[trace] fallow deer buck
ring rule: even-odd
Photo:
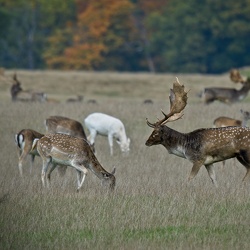
[[[20,174],[22,177],[23,173],[22,166],[24,161],[28,154],[31,156],[30,171],[32,170],[35,157],[35,156],[39,156],[38,152],[37,152],[36,148],[32,148],[33,143],[35,139],[39,139],[44,136],[44,135],[34,130],[30,129],[23,129],[16,134],[15,135],[15,142],[17,146],[18,150],[18,158],[19,156],[18,165]]]
[[[205,166],[213,183],[217,186],[213,163],[236,157],[237,159],[247,170],[247,171],[243,179],[245,181],[250,174],[250,129],[241,127],[208,128],[204,129],[199,129],[189,133],[182,133],[174,130],[164,125],[168,122],[178,120],[183,116],[182,112],[187,104],[187,93],[184,89],[184,85],[181,85],[178,80],[173,85],[173,89],[170,89],[170,113],[166,114],[162,111],[164,118],[154,123],[150,123],[147,118],[147,125],[155,129],[145,143],[148,146],[158,145],[161,144],[167,149],[169,153],[187,159],[193,163],[192,169],[188,179],[191,180],[196,176],[203,164]]]
[[[232,70],[230,73],[230,77],[233,82],[238,83],[242,83],[242,88],[238,90],[233,88],[223,88],[217,87],[205,88],[201,96],[204,100],[204,104],[209,104],[217,100],[224,103],[229,104],[241,101],[247,96],[250,89],[250,77],[245,80],[241,77],[240,73],[236,70]]]
[[[115,169],[110,173],[105,170],[101,165],[97,159],[95,155],[91,149],[89,143],[85,140],[81,138],[73,137],[69,135],[63,134],[48,134],[38,140],[35,140],[33,147],[37,147],[37,150],[43,160],[42,179],[43,186],[45,186],[45,178],[47,170],[49,165],[52,164],[52,165],[47,176],[48,181],[50,181],[50,176],[53,170],[56,168],[57,164],[68,166],[75,168],[77,172],[77,180],[78,184],[77,191],[82,187],[84,181],[87,174],[88,170],[92,171],[98,178],[102,180],[103,184],[108,185],[112,191],[115,187],[115,182],[116,180],[114,175]],[[84,175],[81,177],[82,173]]]

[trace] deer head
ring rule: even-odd
[[[169,114],[166,114],[161,110],[164,116],[160,121],[158,118],[158,121],[154,123],[150,123],[147,118],[147,125],[153,128],[154,128],[154,130],[149,137],[146,142],[146,146],[150,146],[160,144],[162,143],[162,134],[164,134],[163,130],[167,127],[165,126],[161,126],[168,122],[175,121],[181,118],[182,118],[183,114],[182,112],[184,109],[187,103],[187,93],[184,89],[184,85],[181,85],[178,79],[179,78],[176,78],[176,82],[173,83],[173,89],[170,89],[170,93],[169,97],[170,101],[170,110]]]

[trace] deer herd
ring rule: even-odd
[[[23,129],[15,134],[15,141],[18,151],[18,166],[21,176],[23,175],[22,164],[27,155],[31,156],[30,171],[34,162],[35,156],[40,156],[42,160],[42,172],[41,177],[43,186],[49,185],[52,171],[56,168],[61,169],[63,175],[68,166],[76,170],[77,174],[77,191],[79,191],[83,184],[88,171],[92,172],[101,180],[103,185],[108,186],[110,190],[114,190],[116,182],[115,173],[115,167],[110,173],[105,169],[98,160],[95,148],[95,139],[97,135],[107,136],[110,148],[110,155],[113,156],[113,139],[115,139],[119,145],[122,153],[128,154],[130,147],[130,140],[126,134],[125,127],[121,120],[106,114],[100,113],[92,113],[84,119],[84,123],[90,135],[86,136],[82,123],[67,117],[57,116],[50,116],[44,121],[46,133],[42,134],[31,129]],[[219,117],[215,119],[213,128],[201,128],[188,133],[181,133],[167,126],[166,123],[180,119],[187,104],[188,96],[184,86],[176,79],[169,94],[170,106],[170,112],[167,114],[162,110],[163,118],[152,123],[146,118],[146,123],[153,131],[144,144],[149,147],[155,145],[161,145],[165,147],[169,153],[188,160],[193,164],[188,180],[193,179],[197,174],[202,166],[204,165],[213,184],[217,186],[216,176],[214,169],[214,163],[219,162],[223,162],[228,159],[235,158],[247,169],[243,181],[249,178],[250,174],[250,129],[246,127],[247,122],[250,118],[250,113],[241,109],[242,120],[236,120],[229,117]],[[234,90],[214,88],[204,90],[205,103],[209,103],[215,100],[226,102],[226,103],[238,101],[243,98],[245,94],[240,93]],[[231,71],[231,80],[243,84],[243,88],[250,85],[250,79],[244,80],[237,71]]]

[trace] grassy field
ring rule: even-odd
[[[152,131],[145,121],[146,116],[152,123],[161,115],[160,108],[168,113],[169,107],[168,94],[176,75],[168,74],[140,74],[101,72],[22,71],[17,69],[17,75],[24,90],[31,89],[47,92],[49,99],[59,102],[43,103],[11,103],[9,91],[13,71],[5,71],[5,77],[0,78],[0,111],[1,115],[0,130],[1,137],[0,214],[0,249],[159,249],[249,249],[250,219],[250,183],[243,185],[241,181],[245,173],[245,168],[234,159],[227,161],[224,169],[221,163],[216,163],[216,173],[219,187],[215,188],[211,182],[204,167],[189,184],[187,178],[191,170],[192,164],[186,160],[167,153],[163,146],[146,147],[145,142]],[[24,128],[31,128],[43,133],[45,132],[44,121],[49,115],[64,115],[82,122],[85,116],[96,111],[106,113],[120,118],[125,125],[127,134],[131,141],[131,151],[128,157],[123,157],[117,144],[114,145],[114,157],[110,156],[107,138],[97,136],[96,143],[97,158],[107,171],[111,171],[115,165],[117,184],[115,192],[111,194],[102,188],[100,181],[90,172],[80,192],[76,193],[76,172],[69,168],[63,178],[57,171],[53,171],[50,189],[43,189],[41,182],[41,159],[37,156],[34,167],[30,173],[29,158],[24,162],[24,177],[20,178],[17,163],[18,159],[13,134]],[[188,132],[203,127],[212,127],[213,120],[218,116],[225,115],[240,119],[240,109],[249,110],[250,97],[239,103],[230,106],[218,102],[205,106],[196,95],[206,86],[224,86],[240,88],[229,80],[229,73],[221,75],[177,75],[181,83],[185,83],[189,98],[183,119],[168,125],[181,132]],[[80,94],[85,95],[82,103],[66,103],[66,99]],[[143,104],[144,99],[151,99],[154,104]],[[244,70],[241,74],[250,75],[250,71]],[[98,103],[87,103],[93,98]]]

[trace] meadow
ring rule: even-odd
[[[51,102],[45,103],[11,102],[9,89],[14,71],[8,70],[0,79],[0,132],[1,136],[0,215],[0,249],[165,249],[249,249],[250,217],[250,183],[242,184],[246,169],[234,159],[227,160],[224,169],[221,163],[216,163],[216,174],[219,187],[215,189],[204,166],[191,182],[186,181],[193,165],[189,161],[169,154],[163,146],[146,147],[145,142],[153,130],[146,123],[146,117],[153,123],[162,116],[160,110],[169,111],[169,91],[176,76],[189,92],[187,105],[182,119],[167,125],[184,133],[200,128],[211,127],[215,118],[222,115],[240,119],[240,109],[249,110],[250,96],[241,102],[231,105],[215,102],[206,106],[197,95],[204,87],[215,86],[241,87],[229,81],[229,73],[219,75],[123,73],[103,72],[88,72],[72,71],[68,72],[52,71],[32,71],[16,70],[17,75],[22,84],[23,89],[34,89],[46,92]],[[34,168],[30,169],[29,156],[24,163],[24,177],[20,177],[17,165],[18,160],[16,146],[14,142],[14,134],[25,127],[45,133],[44,120],[51,115],[63,115],[82,122],[87,115],[97,111],[113,115],[123,121],[128,136],[131,140],[131,148],[129,156],[124,157],[115,141],[114,144],[114,157],[110,156],[107,138],[97,136],[95,145],[98,159],[104,168],[109,171],[116,167],[116,189],[112,194],[102,187],[99,179],[89,172],[80,192],[76,193],[76,172],[69,167],[64,178],[55,170],[52,175],[50,188],[43,188],[41,181],[41,159],[36,156]],[[85,97],[81,103],[66,103],[66,99],[80,94]],[[242,75],[250,75],[250,70],[242,70]],[[145,99],[153,100],[153,104],[144,104]],[[96,103],[88,102],[94,99]]]

